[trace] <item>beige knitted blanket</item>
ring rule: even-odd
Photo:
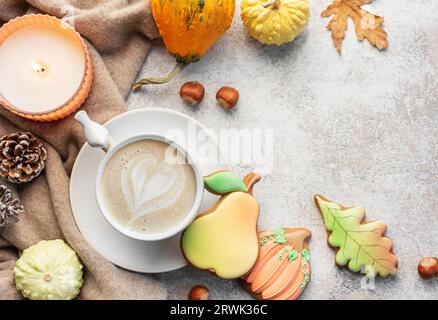
[[[30,183],[16,188],[10,185],[22,202],[26,211],[17,224],[0,229],[0,299],[13,299],[22,298],[15,288],[12,269],[20,252],[41,240],[61,238],[68,242],[78,254],[85,268],[85,281],[80,295],[80,299],[166,299],[166,290],[150,276],[129,272],[115,266],[95,252],[81,235],[75,223],[69,201],[69,176],[77,154],[84,142],[82,131],[71,117],[55,123],[41,124],[22,119],[0,108],[0,135],[20,131],[30,131],[43,140],[48,152],[47,167],[42,175]],[[30,12],[38,11],[61,17],[68,15],[69,19],[74,19],[75,27],[87,40],[95,70],[95,78],[91,94],[83,107],[92,117],[101,123],[126,110],[124,100],[150,48],[149,39],[159,36],[154,25],[147,0],[0,0],[0,25],[12,18]],[[8,184],[0,179],[0,184]]]

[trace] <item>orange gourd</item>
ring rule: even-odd
[[[133,88],[138,88],[147,84],[159,84],[168,82],[182,70],[186,65],[199,61],[205,54],[219,39],[226,31],[230,26],[234,15],[235,5],[235,0],[150,0],[152,14],[161,36],[167,49],[177,59],[177,65],[173,71],[167,76],[163,78],[144,79],[135,84]]]

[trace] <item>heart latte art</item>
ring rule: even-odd
[[[117,152],[109,161],[104,171],[102,182],[102,194],[105,205],[114,219],[123,226],[137,232],[153,234],[165,231],[179,224],[192,208],[196,193],[196,181],[193,169],[186,161],[175,161],[175,155],[180,159],[186,160],[177,150],[166,143],[153,140],[142,140],[127,145]]]

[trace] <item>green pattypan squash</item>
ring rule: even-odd
[[[14,268],[15,281],[17,289],[21,292],[24,297],[33,300],[70,300],[76,298],[80,291],[83,281],[83,267],[76,253],[62,240],[52,240],[50,241],[41,241],[37,244],[25,250],[22,255],[17,261]]]

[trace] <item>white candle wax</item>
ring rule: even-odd
[[[11,104],[19,110],[27,113],[36,114],[54,110],[62,106],[70,100],[78,90],[84,77],[86,60],[84,50],[79,39],[66,30],[41,25],[26,27],[15,32],[6,39],[0,46],[0,94]]]

